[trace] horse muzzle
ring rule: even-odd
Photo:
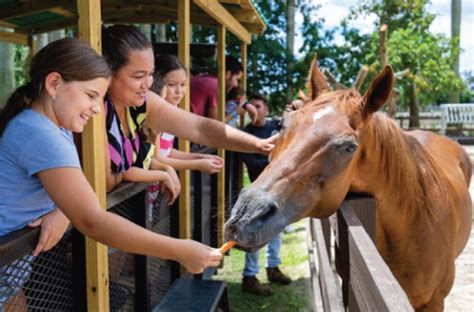
[[[225,235],[227,239],[235,241],[240,247],[240,249],[247,251],[253,251],[258,249],[264,245],[283,230],[287,222],[281,212],[278,202],[270,195],[261,189],[253,188],[247,188],[242,191],[234,207],[230,218],[225,226]]]

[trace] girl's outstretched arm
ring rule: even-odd
[[[101,208],[97,197],[81,170],[77,168],[65,167],[45,170],[38,173],[39,178],[52,199],[80,232],[100,242],[126,252],[176,260],[193,273],[199,273],[209,266],[217,266],[223,257],[218,250],[191,240],[181,240],[157,234],[147,230],[117,215],[108,212]]]

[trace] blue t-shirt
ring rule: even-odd
[[[46,117],[28,108],[16,116],[9,122],[0,140],[0,236],[22,228],[36,219],[51,211],[56,207],[37,176],[38,172],[48,169],[63,167],[81,168],[76,148],[74,144],[71,132],[59,127]]]

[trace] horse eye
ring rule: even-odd
[[[356,150],[358,146],[355,142],[351,141],[346,141],[339,145],[338,148],[340,152],[346,155],[350,155],[354,153]]]

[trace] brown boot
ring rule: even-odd
[[[243,276],[242,283],[242,291],[245,292],[260,296],[270,296],[273,294],[273,290],[270,287],[260,284],[259,280],[254,276]]]
[[[287,285],[291,283],[292,281],[289,277],[282,273],[278,267],[279,266],[271,268],[266,268],[268,280],[272,282],[274,282],[279,283],[283,285]]]

